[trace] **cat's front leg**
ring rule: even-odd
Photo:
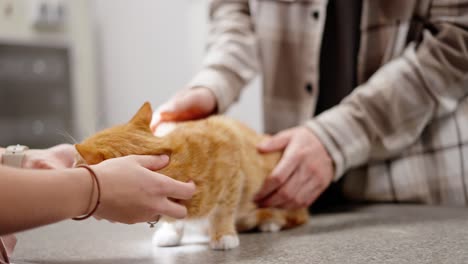
[[[184,220],[175,220],[165,221],[163,220],[160,224],[159,228],[156,231],[153,237],[153,243],[158,246],[163,247],[167,247],[176,246],[180,245],[183,235],[184,231]]]

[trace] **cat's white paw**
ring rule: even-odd
[[[272,222],[268,222],[261,224],[260,227],[259,227],[262,232],[276,232],[280,231],[281,227],[279,224]]]
[[[167,247],[176,246],[180,245],[182,239],[183,233],[183,226],[182,228],[172,223],[162,223],[161,227],[156,231],[153,237],[153,243],[158,246],[163,247]]]
[[[181,239],[181,237],[174,233],[170,233],[172,234],[164,235],[155,235],[155,237],[153,239],[153,243],[160,247],[169,247],[176,246],[180,245]]]
[[[239,246],[239,239],[237,235],[225,235],[227,236],[222,236],[219,240],[211,241],[210,244],[211,248],[215,250],[227,250],[235,248]]]

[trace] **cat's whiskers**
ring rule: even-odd
[[[78,142],[71,134],[66,131],[63,131],[57,130],[57,133],[62,136],[64,137],[66,142],[72,144],[77,144]]]

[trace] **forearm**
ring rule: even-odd
[[[207,50],[203,64],[202,70],[196,75],[188,85],[189,88],[198,87],[205,87],[211,90],[215,95],[217,100],[218,110],[221,113],[227,110],[230,104],[237,100],[243,87],[256,76],[259,68],[256,42],[256,38],[253,27],[248,0],[235,1],[213,0],[210,5],[210,29],[207,46]]]
[[[425,128],[435,120],[453,113],[458,109],[460,101],[468,94],[467,81],[466,77],[468,73],[468,52],[465,47],[468,42],[468,31],[456,24],[444,23],[437,27],[441,30],[435,35],[425,32],[423,41],[416,50],[415,45],[410,46],[402,56],[384,66],[366,83],[360,86],[338,106],[322,114],[307,124],[326,146],[334,160],[337,170],[336,178],[338,178],[347,170],[374,160],[383,160],[398,155],[412,144],[417,141]]]
[[[1,210],[0,219],[0,235],[7,234],[32,228],[56,222],[66,219],[85,214],[87,211],[90,203],[92,192],[92,179],[85,169],[51,170],[28,170],[11,168],[4,166],[0,166],[0,206]]]

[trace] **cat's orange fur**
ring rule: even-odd
[[[233,236],[237,237],[236,226],[238,231],[246,231],[272,222],[282,229],[297,226],[305,223],[308,219],[307,209],[294,210],[266,209],[258,209],[253,202],[254,195],[258,192],[266,178],[280,159],[282,153],[259,154],[255,146],[266,137],[255,132],[239,122],[223,116],[214,116],[203,120],[184,122],[178,125],[173,132],[163,137],[154,137],[149,127],[152,116],[152,110],[149,103],[145,103],[129,123],[113,127],[98,133],[82,142],[76,145],[76,149],[87,164],[96,164],[107,159],[133,154],[144,155],[168,154],[170,158],[170,164],[159,172],[170,177],[183,182],[193,181],[197,187],[197,191],[191,200],[181,202],[188,208],[188,218],[197,218],[209,216],[211,241],[215,243],[225,236]]]

